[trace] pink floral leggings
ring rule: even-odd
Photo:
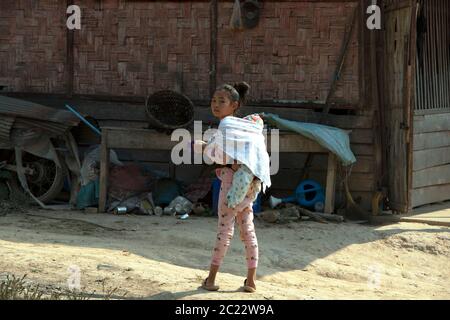
[[[233,209],[229,208],[225,203],[228,191],[232,184],[234,171],[230,168],[226,167],[216,170],[216,174],[221,181],[221,187],[219,196],[218,211],[218,229],[217,238],[212,257],[212,265],[220,266],[227,251],[234,233],[234,225],[236,221],[240,229],[240,237],[245,246],[247,263],[249,269],[257,267],[258,261],[258,245],[253,222],[253,198],[246,196],[242,203]]]

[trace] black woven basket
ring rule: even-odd
[[[147,118],[150,124],[150,126],[163,129],[173,129],[187,127],[193,122],[194,116],[194,106],[191,100],[183,94],[169,90],[161,90],[163,91],[158,91],[148,97],[146,101],[146,110]]]

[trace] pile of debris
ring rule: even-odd
[[[344,217],[340,215],[315,212],[309,210],[298,205],[290,203],[285,203],[271,210],[267,210],[261,213],[261,218],[265,221],[269,223],[286,223],[295,221],[310,220],[322,223],[328,223],[328,221],[340,223],[344,221]]]

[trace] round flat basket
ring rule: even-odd
[[[149,123],[152,127],[164,129],[173,129],[187,127],[193,122],[194,114],[194,106],[191,100],[183,94],[170,90],[161,90],[163,91],[158,91],[148,97],[146,101],[146,112]]]

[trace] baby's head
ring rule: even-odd
[[[218,87],[215,92],[211,102],[211,109],[214,116],[220,119],[230,116],[234,115],[238,108],[245,103],[245,99],[250,87],[246,82],[241,82],[234,85],[225,84]]]

